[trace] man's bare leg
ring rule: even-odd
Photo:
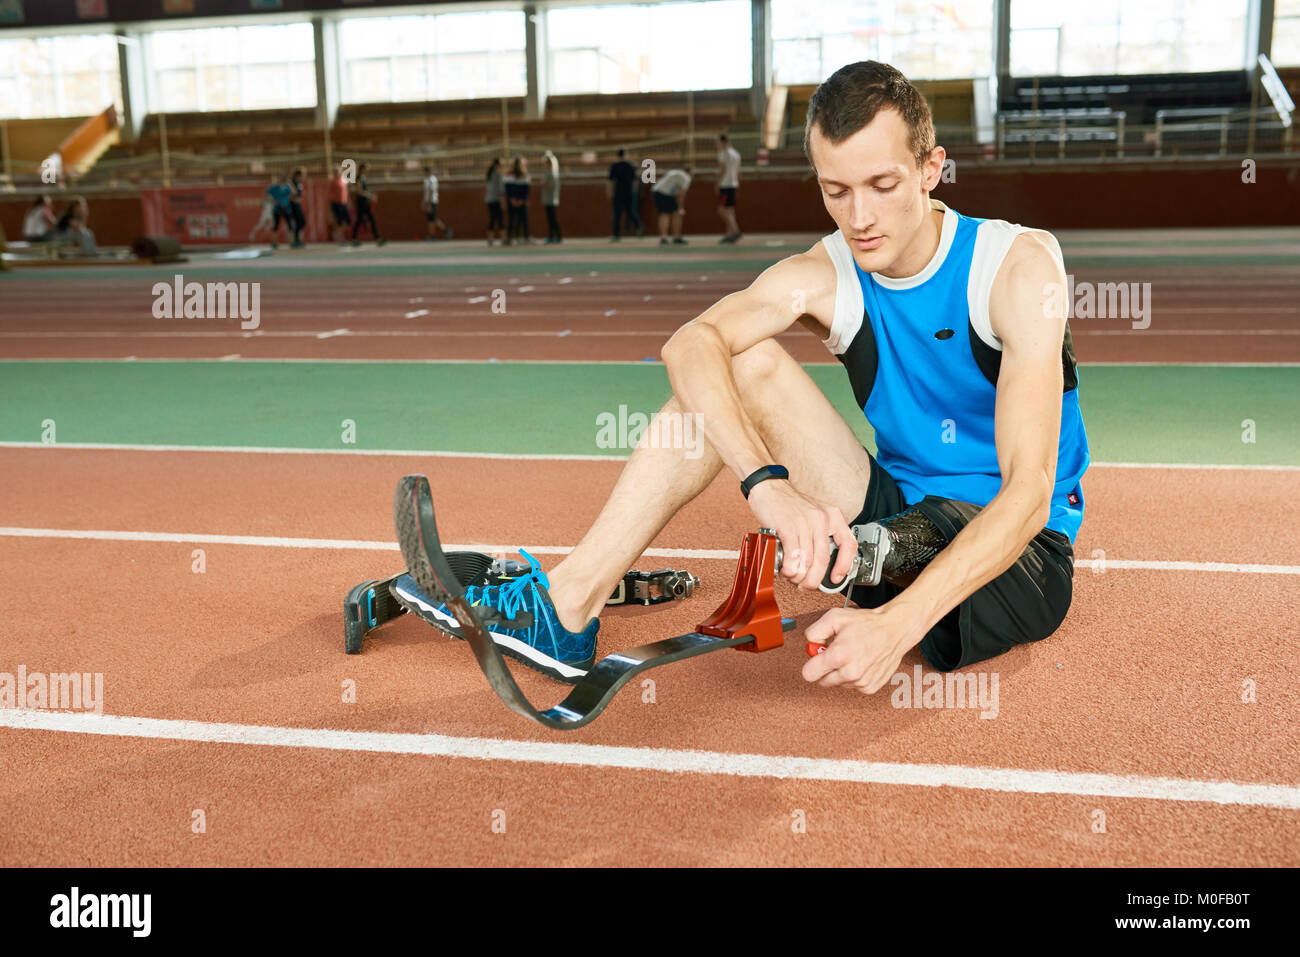
[[[719,455],[702,433],[698,437],[698,458],[687,457],[688,449],[650,443],[652,425],[626,464],[608,501],[581,542],[549,575],[549,593],[563,627],[576,633],[600,613],[616,584],[668,522],[684,506],[708,487],[724,466]],[[812,379],[778,343],[768,339],[733,359],[733,368],[745,408],[778,463],[789,468],[794,486],[819,501],[838,507],[848,521],[858,514],[865,499],[870,467],[867,452]],[[675,396],[665,405],[656,424],[672,432],[672,419],[666,414],[682,412]]]
[[[718,207],[720,216],[723,220],[726,231],[725,236],[738,235],[740,231],[735,213],[734,208],[725,206]]]

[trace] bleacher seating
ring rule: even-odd
[[[1014,78],[1002,85],[999,112],[1020,112],[1032,110],[1091,109],[1106,109],[1125,112],[1129,125],[1152,125],[1158,110],[1197,107],[1248,107],[1250,99],[1250,74],[1244,70],[1208,73],[1073,77]]]
[[[680,139],[688,132],[688,96],[683,93],[555,96],[549,99],[544,119],[525,119],[525,100],[520,97],[486,100],[349,104],[342,106],[329,137],[333,156],[361,155],[380,173],[404,169],[409,155],[438,150],[480,151],[503,141],[503,113],[513,148],[613,152],[619,145]],[[222,181],[264,178],[274,167],[304,156],[312,157],[311,166],[323,166],[325,132],[316,128],[315,109],[168,114],[165,122],[168,151],[173,157],[173,179],[217,178]],[[136,141],[122,144],[107,152],[97,178],[137,183],[159,175],[162,160],[143,166],[134,161],[160,156],[163,132],[157,116],[150,115]],[[749,131],[755,126],[747,89],[694,93],[693,113],[696,136],[710,138],[720,131]],[[464,161],[477,169],[481,156]]]

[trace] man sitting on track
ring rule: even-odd
[[[843,583],[858,548],[850,525],[883,525],[891,546],[880,582],[852,589],[858,608],[833,608],[807,629],[806,638],[826,648],[804,665],[805,680],[874,692],[888,681],[908,649],[917,645],[934,668],[954,670],[1054,633],[1066,615],[1072,594],[1073,540],[1083,517],[1081,479],[1089,460],[1066,317],[1065,272],[1059,246],[1050,234],[999,221],[968,218],[928,198],[942,174],[945,151],[935,146],[930,110],[917,90],[894,68],[868,60],[843,67],[820,86],[810,101],[804,143],[836,231],[808,250],[767,268],[749,287],[726,297],[676,332],[661,352],[675,393],[662,413],[698,413],[707,439],[703,452],[669,447],[671,415],[662,416],[664,436],[645,435],[589,533],[547,577],[536,564],[521,583],[466,592],[472,603],[494,607],[519,628],[493,627],[498,644],[509,641],[531,667],[573,681],[592,666],[599,613],[615,585],[674,514],[708,487],[724,466],[739,480],[758,525],[775,529],[785,552],[780,574],[805,589],[816,588],[828,571],[831,538],[840,548],[829,581]],[[858,403],[875,430],[878,453],[870,456],[810,377],[774,339],[797,321],[819,337],[845,366]]]

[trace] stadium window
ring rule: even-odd
[[[1300,0],[1276,0],[1274,11],[1274,26],[1272,40],[1271,60],[1276,66],[1287,67],[1300,67]]]
[[[705,0],[698,2],[555,7],[546,16],[550,92],[554,94],[655,92],[748,88],[752,82],[751,9],[750,0]]]
[[[310,107],[316,105],[315,52],[312,24],[306,22],[276,25],[158,30],[146,35],[146,56],[149,72],[150,107],[153,112],[193,112]]]
[[[818,83],[847,63],[868,59],[890,63],[911,79],[943,79],[989,76],[993,71],[993,0],[956,0],[944,4],[914,0],[820,0],[771,0],[772,61],[775,82],[787,85]]]
[[[523,95],[527,93],[524,13],[518,9],[375,18],[351,18],[340,21],[339,40],[344,102],[352,103],[467,99]]]
[[[0,118],[74,117],[95,115],[114,104],[121,106],[120,79],[116,39],[110,34],[90,34],[0,39]]]
[[[1011,73],[1017,76],[1131,74],[1197,72],[1243,69],[1249,0],[1146,0],[1140,4],[1117,0],[1012,0],[1010,50]]]

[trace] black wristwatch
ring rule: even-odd
[[[789,479],[789,471],[783,466],[774,464],[760,468],[748,476],[741,484],[742,494],[747,500],[754,486],[769,479]]]

